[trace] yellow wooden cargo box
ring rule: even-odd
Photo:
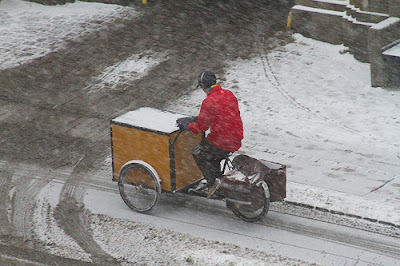
[[[118,180],[120,170],[125,163],[132,160],[141,160],[151,165],[157,172],[161,180],[161,186],[164,191],[175,191],[183,188],[193,183],[202,178],[202,175],[195,162],[192,156],[192,149],[200,142],[202,135],[186,131],[179,134],[179,129],[176,124],[176,119],[187,116],[184,115],[145,107],[127,113],[111,120],[110,124],[111,130],[112,154],[113,180]]]

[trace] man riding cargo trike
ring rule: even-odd
[[[203,100],[198,118],[150,108],[142,108],[127,113],[112,120],[111,125],[114,180],[118,180],[120,194],[126,204],[131,208],[140,212],[149,211],[157,202],[161,191],[170,192],[181,192],[225,200],[227,207],[233,211],[237,216],[246,221],[256,221],[262,218],[268,211],[270,201],[284,200],[286,193],[286,167],[279,164],[255,159],[242,154],[235,157],[231,155],[240,148],[243,137],[243,126],[237,100],[231,91],[222,89],[220,85],[216,84],[216,77],[212,72],[206,71],[200,74],[198,78],[198,84],[208,96]]]
[[[180,130],[176,123],[177,119],[186,117],[185,115],[149,108],[142,108],[129,112],[111,120],[113,180],[118,182],[120,194],[125,203],[131,208],[139,212],[149,212],[157,202],[161,193],[187,193],[207,197],[207,193],[202,194],[201,190],[197,189],[204,178],[192,155],[192,150],[202,139],[204,135]],[[219,199],[226,201],[226,205],[239,217],[246,221],[256,221],[260,219],[268,212],[269,202],[284,200],[286,193],[286,167],[279,164],[255,159],[242,154],[236,156],[226,157],[221,164],[224,172],[221,186],[216,193]]]

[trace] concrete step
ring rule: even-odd
[[[351,17],[360,22],[373,23],[378,23],[390,17],[388,14],[379,13],[375,12],[363,11],[356,7],[352,5],[347,5],[346,8],[346,14],[350,17]]]
[[[347,1],[339,0],[296,0],[295,3],[297,5],[301,5],[309,7],[317,8],[335,11],[344,12],[346,9]]]
[[[361,10],[360,8],[348,3],[347,1],[341,0],[296,0],[295,3],[297,5],[315,8],[323,10],[341,12],[345,12],[346,15],[351,18],[352,21],[355,21],[367,23],[378,23],[388,18],[390,16],[387,14],[374,12],[366,11]]]

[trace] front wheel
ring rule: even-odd
[[[270,196],[268,186],[264,180],[259,186],[253,187],[248,200],[246,201],[237,201],[233,204],[230,204],[230,208],[234,214],[243,220],[249,222],[256,222],[262,219],[267,213],[269,209]]]
[[[140,161],[132,161],[127,163],[121,168],[118,181],[120,195],[125,203],[132,209],[139,212],[147,212],[157,203],[161,190],[159,178],[155,170],[147,163]]]

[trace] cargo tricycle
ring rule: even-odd
[[[139,212],[146,212],[151,210],[156,204],[161,193],[186,193],[201,196],[207,196],[200,184],[204,179],[192,156],[192,149],[200,142],[204,135],[180,130],[175,121],[188,116],[147,107],[143,107],[126,113],[110,121],[111,134],[113,180],[118,182],[119,192],[124,202],[132,209]],[[262,160],[258,160],[243,154],[236,155],[232,154],[221,161],[221,170],[223,174],[221,185],[216,194],[217,199],[225,201],[227,206],[236,215],[245,221],[254,222],[263,218],[268,211],[270,202],[283,200],[286,196],[286,166],[276,163]]]

